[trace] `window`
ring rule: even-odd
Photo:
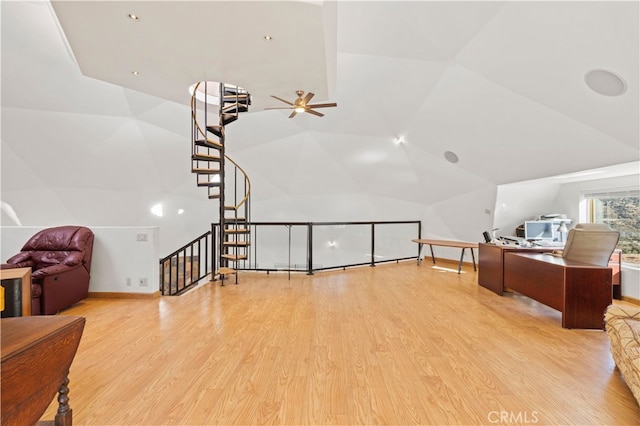
[[[640,265],[640,190],[636,189],[632,190],[625,190],[588,193],[584,195],[587,203],[589,223],[603,223],[609,225],[609,227],[620,232],[620,240],[617,247],[622,250],[622,261],[626,263],[631,263]]]

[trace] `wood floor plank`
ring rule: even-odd
[[[459,275],[456,262],[438,264],[407,262],[312,274],[240,273],[238,286],[204,283],[180,296],[151,299],[88,299],[59,314],[86,316],[85,330],[70,373],[70,403],[76,425],[356,425],[536,424],[638,425],[640,409],[612,361],[606,332],[562,329],[560,313],[516,293],[499,296],[477,285],[477,273],[467,264]],[[52,403],[42,419],[52,419],[58,404]]]

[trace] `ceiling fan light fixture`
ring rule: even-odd
[[[292,111],[288,118],[293,118],[299,113],[306,113],[320,117],[325,115],[315,110],[317,108],[337,107],[337,103],[332,103],[310,104],[309,102],[313,97],[315,93],[309,92],[305,94],[304,91],[299,90],[295,92],[298,97],[295,101],[291,102],[287,100],[274,95],[270,96],[276,99],[287,104],[287,107],[268,107],[264,110],[283,109],[288,109]]]

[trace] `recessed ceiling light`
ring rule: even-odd
[[[395,143],[398,144],[402,144],[404,143],[404,139],[401,137],[396,137],[394,140]]]
[[[625,81],[619,76],[612,72],[601,69],[595,69],[588,72],[585,76],[585,83],[594,91],[599,94],[606,96],[619,96],[626,92],[627,86]]]
[[[131,75],[138,76],[141,74],[137,71],[132,71],[131,73],[133,74]]]
[[[132,13],[131,13],[129,14],[128,15],[129,19],[131,19],[131,20],[136,22],[140,21],[140,17]]]
[[[450,162],[453,163],[457,163],[459,160],[458,156],[453,152],[449,151],[446,151],[444,154],[445,159]]]
[[[272,36],[268,35],[265,35],[263,38],[265,39],[263,40],[270,41],[272,40]]]

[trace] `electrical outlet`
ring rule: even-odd
[[[148,241],[148,234],[146,233],[137,233],[136,237],[138,242],[144,242]]]
[[[126,284],[127,286],[131,286],[131,279],[132,278],[128,277],[126,279]]]
[[[147,287],[148,285],[148,281],[146,277],[143,277],[139,279],[139,286],[143,287]]]

